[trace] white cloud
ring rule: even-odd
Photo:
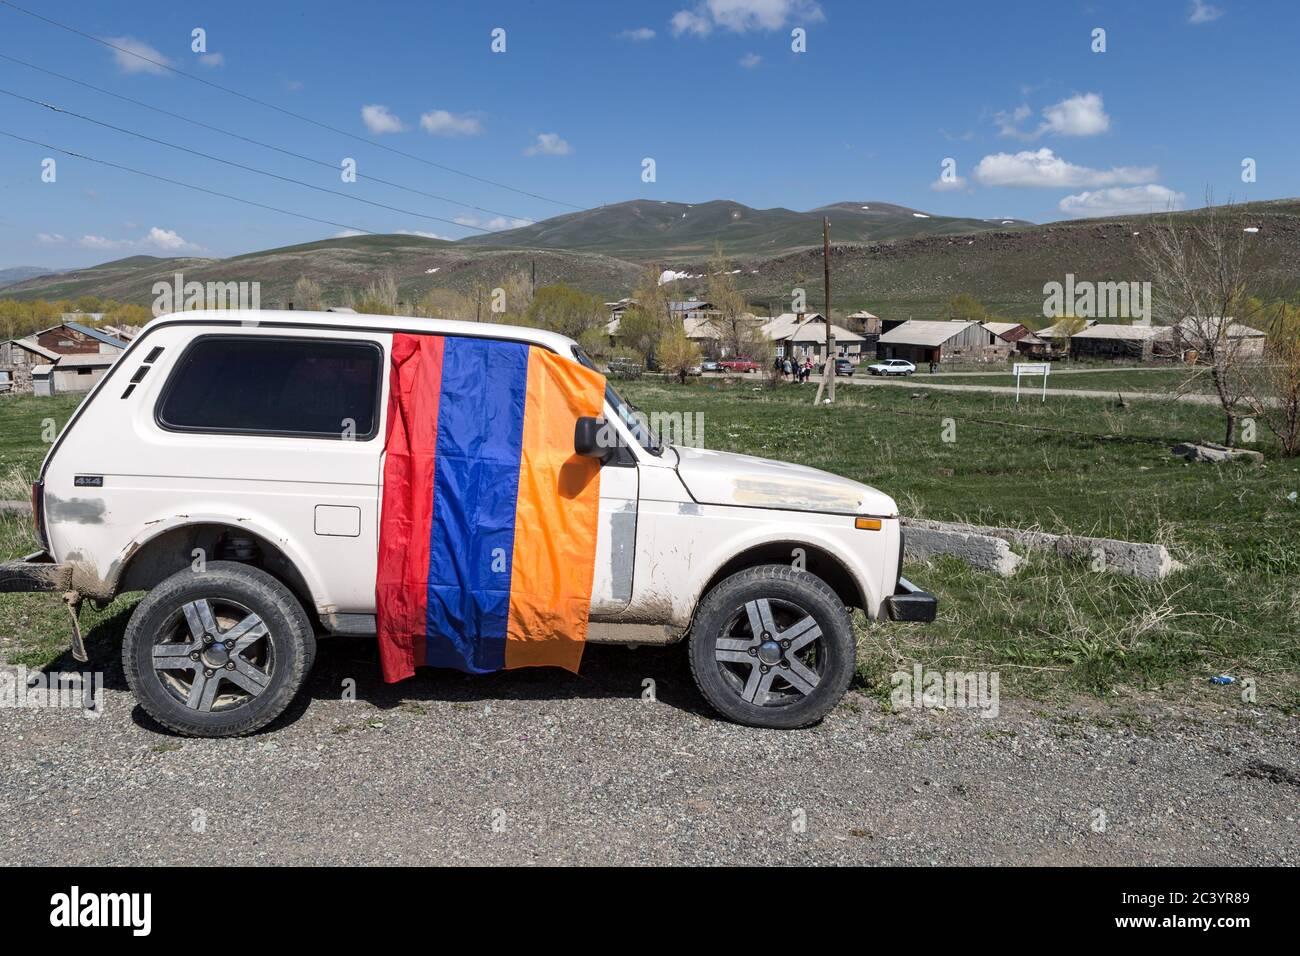
[[[416,230],[403,230],[397,230],[397,234],[427,238],[432,239],[448,239],[448,237],[442,236],[432,232]]]
[[[670,28],[675,36],[690,34],[698,36],[707,36],[712,30],[711,21],[706,17],[688,10],[682,10],[675,13],[670,20]]]
[[[174,230],[154,226],[141,239],[115,239],[93,234],[86,234],[77,241],[82,247],[100,250],[146,249],[168,252],[202,251],[202,247],[185,239]]]
[[[1069,187],[1093,187],[1148,182],[1158,177],[1157,167],[1113,167],[1106,171],[1075,165],[1056,155],[1051,149],[1045,147],[1035,151],[1027,150],[1013,154],[1001,153],[984,156],[973,171],[973,179],[986,186],[1034,187],[1054,188]]]
[[[361,114],[363,121],[370,132],[376,135],[401,132],[407,128],[398,117],[390,112],[385,105],[370,104],[362,107]]]
[[[441,109],[429,111],[420,116],[420,127],[432,135],[453,137],[462,136],[477,136],[483,132],[483,126],[477,118],[466,114],[459,115]]]
[[[199,61],[204,65],[210,67],[219,67],[224,65],[224,55],[220,52],[215,52],[199,55]]]
[[[716,28],[742,33],[753,30],[772,31],[779,30],[792,22],[808,23],[824,21],[825,16],[817,0],[703,0],[693,8],[680,10],[669,21],[674,36],[689,34],[702,37],[708,35]]]
[[[1102,97],[1096,93],[1087,93],[1070,97],[1042,110],[1045,121],[1038,131],[1070,136],[1089,136],[1104,132],[1109,128],[1110,119],[1105,111]]]
[[[1024,136],[1018,125],[1029,117],[1032,111],[1027,104],[1023,104],[1011,112],[1001,111],[995,113],[993,119],[999,130],[999,136]]]
[[[524,155],[528,156],[537,155],[567,155],[573,152],[571,145],[556,133],[539,133],[535,143],[524,150]]]
[[[62,244],[68,240],[61,234],[55,233],[51,234],[42,232],[37,234],[36,240],[39,244],[46,245]]]
[[[997,112],[993,118],[1001,136],[1032,140],[1047,134],[1070,136],[1092,136],[1109,130],[1110,118],[1105,111],[1102,96],[1096,93],[1083,93],[1069,97],[1042,110],[1043,120],[1035,130],[1028,131],[1020,129],[1021,123],[1030,116],[1032,111],[1026,103],[1009,112]]]
[[[535,221],[524,218],[509,218],[499,215],[485,220],[471,214],[462,214],[454,218],[455,222],[461,225],[493,231],[516,228],[531,225]]]
[[[119,49],[113,49],[114,62],[121,72],[129,74],[141,73],[162,74],[167,72],[162,64],[171,65],[171,60],[146,42],[129,36],[105,38],[107,42]]]
[[[929,187],[931,190],[940,192],[949,191],[956,191],[964,189],[968,184],[967,178],[961,176],[957,176],[950,180],[938,179],[932,182]]]
[[[151,246],[166,251],[176,251],[192,249],[197,250],[198,246],[186,240],[173,230],[164,229],[155,226],[151,228],[146,237],[140,241],[141,245]]]
[[[1074,217],[1089,217],[1133,215],[1181,209],[1186,195],[1155,183],[1132,187],[1117,187],[1084,192],[1064,197],[1058,204],[1061,211]]]
[[[656,32],[647,26],[624,30],[617,34],[617,38],[637,42],[647,41],[652,39],[656,36]]]
[[[359,230],[351,229],[345,229],[333,234],[332,238],[349,238],[368,234]]]
[[[1195,24],[1202,24],[1212,22],[1223,16],[1224,11],[1203,0],[1192,0],[1188,16],[1188,23]]]
[[[748,52],[739,61],[739,65],[747,69],[753,69],[762,63],[762,57],[752,52]]]

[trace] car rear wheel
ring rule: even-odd
[[[848,612],[833,590],[817,576],[782,565],[766,565],[736,573],[716,586],[701,602],[690,636],[691,670],[700,692],[717,711],[736,722],[757,727],[795,729],[817,722],[836,705],[849,685],[855,666],[855,644]]]
[[[123,647],[123,664],[128,683],[144,710],[163,726],[186,736],[221,737],[251,733],[270,723],[288,707],[309,673],[315,654],[315,637],[311,622],[298,600],[282,583],[259,569],[234,562],[209,562],[202,571],[187,570],[173,575],[154,588],[135,609],[128,624]]]

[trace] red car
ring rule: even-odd
[[[718,363],[719,368],[723,371],[730,372],[757,372],[760,368],[760,364],[750,359],[736,358],[723,360]]]

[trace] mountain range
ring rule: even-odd
[[[1064,280],[1065,275],[1112,281],[1143,281],[1137,247],[1144,227],[1167,214],[1033,224],[1018,219],[953,219],[883,202],[843,202],[803,212],[780,209],[756,210],[727,200],[693,204],[638,200],[560,216],[506,231],[452,241],[407,235],[371,235],[335,238],[219,259],[136,256],[88,268],[29,278],[2,290],[5,297],[57,299],[90,294],[148,306],[154,283],[182,272],[187,281],[259,281],[263,307],[282,307],[291,300],[294,281],[305,275],[319,282],[329,300],[361,289],[384,271],[395,275],[402,301],[413,302],[434,287],[464,292],[496,286],[513,273],[535,274],[538,286],[561,281],[613,299],[628,294],[648,265],[684,274],[682,293],[707,294],[708,259],[718,242],[732,261],[741,292],[760,310],[784,308],[794,287],[804,288],[814,307],[822,301],[821,218],[830,218],[835,311],[863,308],[888,317],[933,317],[951,295],[968,291],[997,313],[1014,318],[1041,317],[1044,282]],[[1279,296],[1300,294],[1300,199],[1241,204],[1232,210],[1233,222],[1251,231],[1263,274]],[[1204,213],[1196,210],[1169,214],[1175,223],[1195,224]]]

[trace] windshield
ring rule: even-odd
[[[624,399],[606,379],[605,401],[614,411],[641,447],[656,456],[661,455],[663,446],[651,432],[644,416],[637,407]],[[600,371],[591,358],[578,346],[573,347],[574,358],[582,365],[594,371]]]

